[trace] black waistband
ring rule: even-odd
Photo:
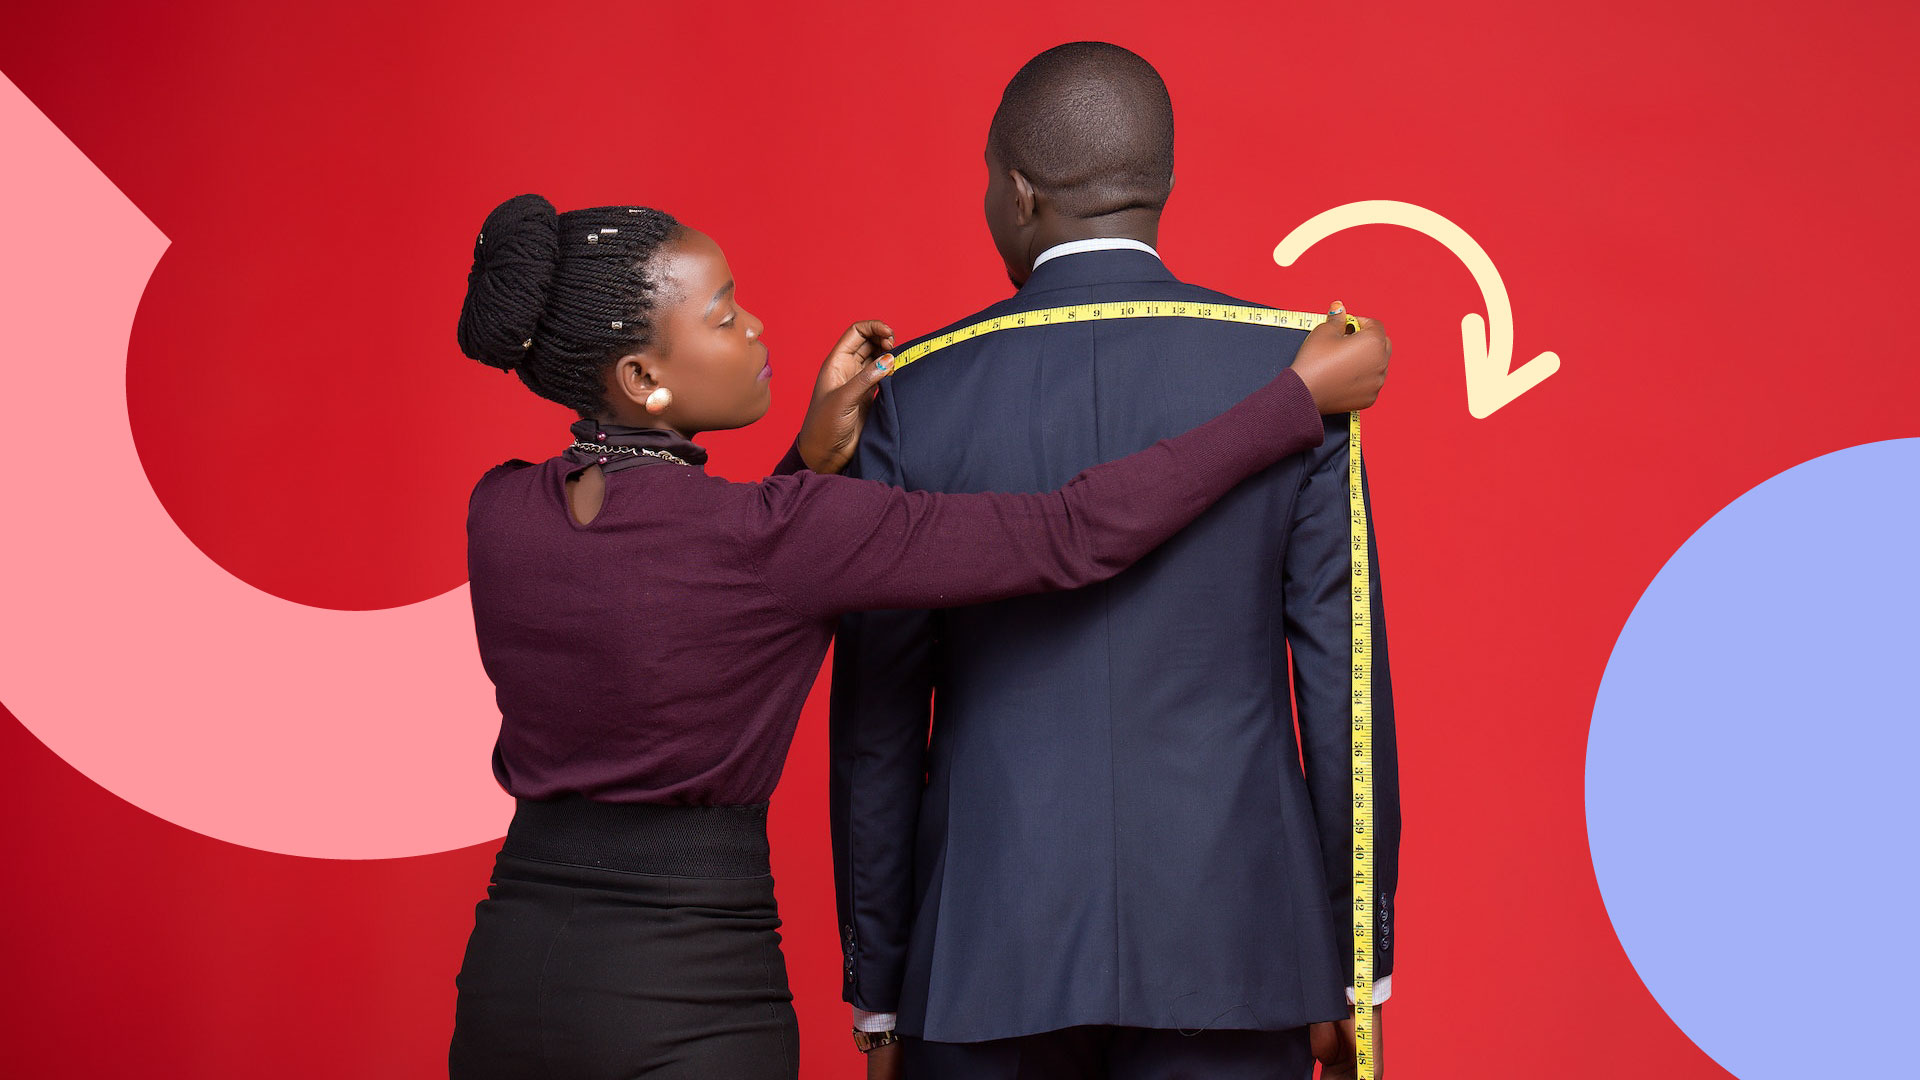
[[[759,877],[770,873],[766,827],[767,803],[744,806],[682,806],[599,802],[579,797],[551,800],[518,800],[502,852],[520,858],[652,875],[721,878]]]

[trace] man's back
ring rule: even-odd
[[[1326,444],[1250,480],[1156,553],[1104,586],[937,613],[875,613],[847,620],[840,637],[834,688],[835,838],[851,1001],[874,1011],[899,1011],[901,1032],[947,1043],[995,1039],[1092,1023],[1157,1028],[1286,1028],[1345,1016],[1348,803],[1349,600],[1345,418],[1332,419]],[[859,455],[860,473],[911,488],[946,491],[1040,491],[1218,415],[1290,362],[1301,332],[1189,318],[1117,320],[1005,331],[949,346],[886,381]],[[1150,252],[1106,249],[1058,257],[1037,268],[1018,295],[978,316],[1098,301],[1238,302],[1175,280]],[[1391,898],[1398,823],[1390,682],[1376,592],[1376,753],[1383,897]],[[1390,901],[1382,904],[1380,974],[1391,972]],[[1291,698],[1298,697],[1307,771],[1294,730]],[[928,690],[938,700],[930,744],[925,744]]]

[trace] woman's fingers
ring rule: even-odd
[[[1368,339],[1377,344],[1381,359],[1375,378],[1380,384],[1384,384],[1391,357],[1392,343],[1385,330],[1384,325],[1380,320],[1364,317],[1342,315],[1341,321],[1347,318],[1353,318],[1355,325],[1353,332],[1347,337]]]
[[[864,364],[840,389],[848,408],[863,410],[871,406],[873,387],[891,371],[896,361],[894,356],[888,353]]]
[[[845,467],[856,445],[878,381],[895,367],[895,356],[883,350],[892,348],[893,332],[884,321],[865,320],[851,324],[831,349],[816,378],[812,398],[798,438],[802,458],[815,472],[836,473]]]
[[[852,323],[830,349],[828,360],[829,365],[839,366],[845,361],[864,362],[889,345],[892,337],[891,329],[884,323],[876,320],[866,320]]]
[[[876,320],[862,320],[851,325],[835,346],[835,350],[856,354],[863,360],[870,359],[877,351],[892,346],[893,332],[886,323]]]
[[[1390,356],[1391,352],[1391,341],[1385,332],[1384,325],[1379,320],[1363,317],[1357,317],[1358,327],[1355,333],[1368,334],[1377,334]]]
[[[860,344],[867,336],[863,328],[869,325],[866,321],[851,323],[833,346],[831,351],[838,352],[850,352]]]
[[[1366,409],[1374,404],[1386,378],[1391,346],[1379,321],[1357,318],[1350,325],[1344,313],[1336,310],[1334,316],[1308,334],[1295,356],[1293,366],[1324,415]]]
[[[823,399],[816,399],[815,408],[819,413],[828,445],[821,457],[832,465],[830,471],[839,472],[851,458],[876,395],[875,386],[892,369],[895,359],[890,353],[860,365],[846,380]]]
[[[885,322],[866,320],[851,324],[833,346],[821,367],[815,390],[816,396],[837,392],[859,379],[861,365],[868,363],[878,353],[891,346],[892,332]]]

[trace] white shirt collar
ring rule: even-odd
[[[1042,252],[1033,262],[1032,269],[1036,270],[1044,263],[1055,258],[1089,251],[1127,249],[1143,251],[1159,259],[1157,251],[1150,245],[1133,239],[1114,237],[1104,237],[1078,240],[1055,245]]]

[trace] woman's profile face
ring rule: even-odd
[[[771,403],[769,350],[762,339],[765,324],[739,304],[734,276],[719,246],[706,234],[687,228],[656,253],[648,270],[657,283],[653,316],[655,344],[647,350],[650,359],[643,361],[656,383],[672,391],[672,404],[651,420],[686,434],[743,427],[763,417]],[[643,404],[647,395],[637,389],[632,391]]]

